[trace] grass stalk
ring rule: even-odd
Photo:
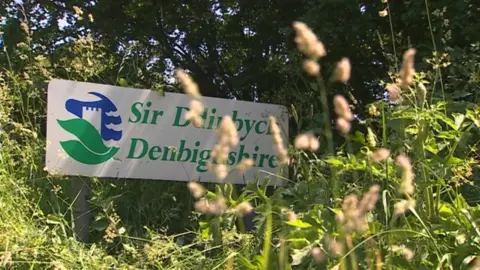
[[[264,270],[268,270],[269,268],[269,262],[271,245],[272,237],[273,221],[272,210],[272,206],[270,200],[267,200],[266,205],[266,221],[264,234],[263,251]]]

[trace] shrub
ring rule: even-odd
[[[307,97],[299,107],[291,106],[292,117],[301,131],[286,148],[272,119],[272,142],[289,174],[288,184],[273,190],[268,187],[268,179],[255,179],[242,189],[227,183],[203,187],[193,182],[188,185],[192,199],[184,183],[86,179],[92,190],[92,224],[89,244],[78,241],[72,230],[74,217],[73,204],[76,194],[69,194],[74,178],[47,174],[43,171],[45,140],[45,91],[47,82],[53,77],[96,82],[105,81],[127,86],[162,89],[163,85],[144,77],[129,61],[128,55],[120,56],[107,50],[91,36],[81,37],[56,49],[50,58],[35,43],[27,23],[22,21],[23,40],[14,48],[3,48],[9,65],[0,72],[0,266],[17,269],[134,269],[138,268],[179,269],[394,269],[479,269],[480,231],[476,224],[480,216],[475,179],[480,106],[458,99],[469,94],[445,95],[440,71],[447,67],[446,55],[434,51],[430,70],[415,71],[415,49],[406,49],[400,70],[391,73],[391,82],[383,82],[387,95],[361,109],[350,92],[332,97],[331,85],[348,83],[351,69],[360,68],[346,58],[339,60],[327,80],[320,75],[320,62],[326,54],[325,48],[306,24],[295,22],[296,44],[306,58],[302,65],[316,90],[315,95],[322,107],[321,112],[312,118],[303,108],[311,108]],[[234,146],[236,134],[231,122],[224,118],[221,134]],[[254,217],[255,225],[252,231],[243,223],[245,214]],[[476,69],[475,61],[455,55],[460,61],[468,63],[468,73]],[[178,72],[188,93],[192,83],[186,73]],[[217,175],[223,179],[227,167],[215,166]],[[131,70],[128,81],[119,70]],[[222,165],[221,153],[216,153],[217,163]],[[252,164],[247,160],[242,165],[243,170]],[[446,76],[456,77],[450,68]],[[166,190],[160,196],[156,190]],[[468,88],[472,88],[473,76]]]

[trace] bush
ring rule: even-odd
[[[56,49],[49,59],[35,43],[27,24],[21,23],[24,41],[4,50],[10,66],[0,71],[0,265],[9,269],[104,269],[109,268],[132,269],[371,269],[479,269],[480,231],[476,224],[480,216],[480,208],[477,204],[478,191],[476,184],[478,130],[480,126],[480,106],[447,94],[438,74],[449,65],[442,63],[446,56],[434,53],[430,70],[414,71],[415,49],[406,50],[400,71],[391,74],[391,83],[383,82],[388,94],[364,108],[358,108],[352,94],[335,96],[332,103],[329,99],[330,86],[348,82],[351,68],[348,58],[339,61],[330,78],[324,80],[319,73],[319,62],[325,54],[323,46],[305,24],[294,23],[298,48],[306,57],[303,68],[312,78],[310,85],[315,86],[322,112],[314,116],[291,105],[291,115],[301,130],[287,150],[274,135],[273,142],[290,173],[288,184],[273,190],[268,187],[268,179],[258,179],[241,188],[227,183],[205,187],[189,183],[192,199],[184,183],[86,179],[92,191],[92,223],[89,244],[78,241],[73,231],[75,194],[69,193],[75,178],[46,174],[42,168],[45,144],[46,84],[54,77],[84,81],[117,83],[123,86],[164,88],[135,72],[135,65],[107,50],[91,36],[81,37]],[[244,223],[242,215],[253,212],[255,225],[252,231]],[[128,81],[114,71],[125,67],[133,71]],[[469,69],[475,69],[475,63],[456,55],[459,60],[468,62]]]

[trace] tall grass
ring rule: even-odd
[[[351,68],[362,68],[343,59],[332,72],[332,78],[321,78],[319,70],[326,52],[324,46],[306,24],[295,24],[297,46],[306,58],[304,65],[305,72],[314,78],[318,87],[316,94],[325,112],[321,135],[305,129],[287,147],[279,136],[272,138],[282,162],[295,170],[287,186],[269,191],[266,178],[239,188],[227,183],[207,186],[208,192],[192,192],[193,199],[184,183],[106,179],[86,179],[92,191],[91,206],[92,221],[89,244],[77,240],[72,230],[75,217],[73,206],[77,194],[71,194],[72,178],[44,173],[45,123],[45,83],[55,76],[91,82],[112,71],[105,64],[116,60],[89,36],[64,46],[69,53],[52,63],[45,57],[36,53],[31,43],[18,44],[17,48],[4,48],[9,66],[0,72],[0,267],[11,269],[308,269],[479,269],[480,231],[477,225],[480,214],[480,208],[476,203],[465,199],[462,192],[472,181],[480,123],[480,107],[465,102],[453,107],[445,93],[440,64],[429,71],[415,70],[414,51],[405,49],[403,59],[396,44],[394,26],[389,19],[396,70],[386,88],[388,98],[369,104],[368,115],[356,115],[355,109],[338,96],[335,103],[335,123],[331,121],[328,94],[333,83],[348,83]],[[255,204],[255,229],[249,233],[242,229],[241,215],[251,211],[250,202]],[[230,122],[224,122],[224,134],[231,141],[235,134]],[[319,141],[327,141],[326,155],[319,155]],[[432,33],[435,62],[442,61]],[[24,19],[22,25],[27,41],[32,35]],[[443,99],[433,99],[433,92],[441,87]],[[428,24],[432,31],[427,0],[425,1]],[[335,128],[344,139],[333,138]],[[365,127],[365,134],[352,126]],[[189,81],[184,86],[187,91],[193,82]],[[216,173],[221,178],[224,167]],[[300,123],[303,116],[295,113]]]

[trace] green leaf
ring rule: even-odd
[[[456,129],[456,125],[454,121],[446,116],[442,113],[436,112],[434,115],[435,118],[440,120],[442,121],[451,127],[451,128]]]
[[[468,92],[462,91],[455,91],[449,95],[453,99],[461,99],[472,95],[473,94]]]
[[[454,139],[458,136],[457,135],[456,131],[443,131],[436,135],[436,137],[446,139]]]
[[[456,199],[455,197],[455,202],[456,206],[460,209],[468,209],[469,207],[469,206],[466,200],[465,199],[462,194],[457,194]]]
[[[201,234],[202,239],[208,239],[210,234],[210,224],[207,222],[203,221],[199,222],[199,223]]]
[[[446,219],[451,217],[454,216],[453,210],[454,211],[453,207],[449,204],[442,204],[442,206],[440,208],[439,213],[440,217],[446,218]]]
[[[311,246],[307,246],[302,249],[295,249],[293,250],[292,259],[292,263],[291,263],[293,266],[300,265],[304,257],[305,257],[310,254],[311,250]]]
[[[298,219],[294,220],[288,221],[286,223],[291,226],[298,228],[302,228],[302,229],[306,228],[310,228],[312,225],[308,223],[302,221]]]
[[[438,155],[439,150],[435,140],[431,140],[427,143],[429,144],[424,145],[425,150],[426,150],[436,155],[437,153]]]
[[[365,135],[361,132],[360,131],[356,131],[354,135],[352,137],[352,141],[359,143],[363,145],[366,145],[367,144],[365,139]]]
[[[107,228],[109,223],[107,219],[105,218],[101,218],[103,219],[96,220],[91,226],[91,228],[97,231],[103,231]]]
[[[255,256],[255,264],[257,267],[257,269],[267,269],[269,268],[265,268],[266,263],[264,257],[263,257],[259,255]]]
[[[458,130],[461,126],[465,119],[465,115],[457,113],[455,113],[454,115],[453,113],[455,125],[456,126],[456,130]]]
[[[128,252],[131,252],[132,253],[136,251],[134,247],[128,244],[123,243],[122,245],[124,249]]]
[[[297,111],[294,105],[295,104],[291,104],[291,108],[293,119],[294,117],[295,123],[299,124],[297,123],[299,123],[299,119]]]
[[[253,270],[261,269],[261,268],[251,263],[250,260],[241,254],[238,254],[237,256],[239,259],[240,264],[248,269]]]
[[[392,117],[389,119],[415,119],[417,114],[413,109],[408,109],[404,110],[396,110],[394,111]]]
[[[325,160],[326,163],[334,166],[343,166],[344,164],[342,160],[335,158],[330,158]]]
[[[406,133],[415,135],[419,133],[418,127],[416,125],[412,125],[412,126],[406,128],[405,131]]]
[[[224,196],[230,204],[234,204],[235,202],[232,197],[233,191],[233,187],[231,183],[226,183],[224,187]]]
[[[441,142],[437,144],[439,152],[440,151],[441,151],[447,147],[447,146],[451,144],[447,141],[443,141],[445,142]]]
[[[374,133],[370,127],[368,127],[367,130],[367,142],[370,147],[376,147],[377,143],[377,137]]]
[[[464,160],[456,157],[451,156],[447,161],[446,163],[449,165],[451,165],[460,164],[465,162]]]
[[[52,214],[48,214],[50,215],[47,215],[47,221],[46,219],[47,224],[56,224],[54,225],[62,224],[62,220],[57,216]]]
[[[163,97],[165,96],[165,92],[163,88],[159,88],[161,89],[153,89],[158,95]]]
[[[123,87],[127,87],[128,85],[127,79],[126,81],[124,78],[120,78],[118,82],[119,85]]]
[[[473,121],[474,124],[478,127],[480,127],[480,119],[477,114],[473,111],[471,110],[467,110],[466,115],[467,118]]]
[[[471,266],[472,262],[475,260],[476,260],[480,259],[480,258],[474,255],[470,255],[468,256],[462,261],[462,265]]]
[[[439,123],[435,121],[432,121],[431,120],[430,125],[436,132],[440,132],[442,131],[442,127]]]

